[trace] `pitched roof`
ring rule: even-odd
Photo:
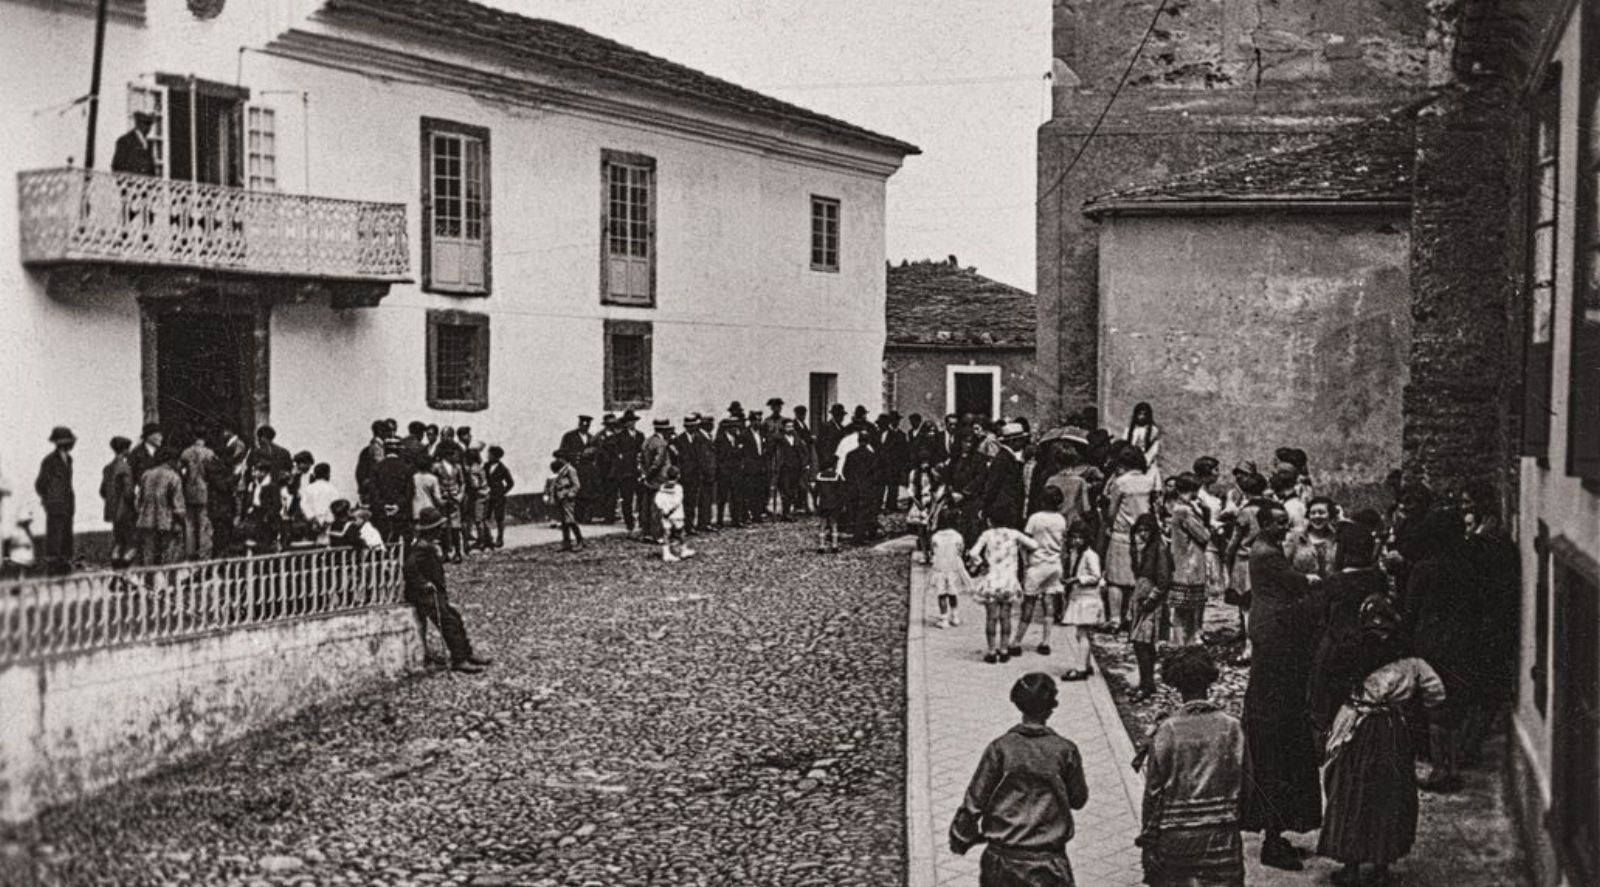
[[[958,266],[953,255],[946,261],[904,262],[887,270],[887,345],[906,345],[981,348],[990,347],[1035,348],[1036,299],[1033,294],[979,275],[975,268]]]
[[[1263,154],[1249,156],[1155,182],[1136,185],[1098,195],[1085,203],[1084,212],[1091,215],[1133,208],[1148,210],[1166,204],[1292,201],[1297,202],[1397,202],[1410,200],[1412,168],[1415,160],[1414,127],[1408,116],[1396,116],[1338,128],[1311,142]]]
[[[567,24],[520,15],[466,0],[326,0],[322,12],[338,19],[377,24],[429,40],[454,39],[516,61],[532,61],[589,72],[729,110],[780,121],[787,125],[818,130],[833,136],[906,155],[921,154],[915,145],[779,100]]]

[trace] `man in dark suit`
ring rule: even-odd
[[[982,515],[994,525],[1020,530],[1024,526],[1026,496],[1024,491],[1022,448],[1026,443],[1028,435],[1018,423],[1008,423],[1000,429],[1000,447],[987,468],[981,495]]]
[[[134,112],[134,127],[116,140],[111,167],[112,172],[154,176],[159,173],[150,136],[155,120],[154,115],[144,112]]]
[[[882,506],[885,512],[891,513],[899,510],[900,488],[908,483],[912,460],[908,438],[899,427],[901,417],[895,410],[879,417],[879,423],[881,438],[879,468],[883,484]]]
[[[577,427],[564,433],[560,441],[559,450],[569,454],[578,471],[580,484],[575,516],[579,522],[590,522],[599,510],[596,506],[597,495],[600,491],[597,468],[598,456],[594,449],[594,436],[591,432],[593,417],[588,415],[579,415]]]
[[[745,526],[745,500],[742,471],[743,433],[740,420],[742,416],[742,409],[738,415],[731,415],[720,423],[715,445],[715,452],[717,463],[717,527],[722,528],[727,520],[736,528]]]
[[[773,476],[780,499],[781,516],[784,521],[793,521],[792,511],[800,502],[801,484],[806,465],[806,459],[802,443],[796,433],[794,419],[782,419],[779,433],[770,440],[770,462]]]
[[[271,425],[262,425],[257,431],[256,438],[257,446],[250,456],[249,463],[252,468],[262,464],[266,465],[273,479],[280,484],[286,481],[294,471],[293,455],[287,449],[276,444],[276,431]]]
[[[161,427],[158,423],[146,423],[141,431],[141,442],[128,453],[128,463],[135,490],[143,474],[157,463],[157,454],[161,449],[164,442],[164,437]]]
[[[817,461],[819,466],[826,464],[829,458],[834,457],[839,444],[845,435],[844,424],[846,409],[842,404],[836,403],[831,406],[828,417],[821,420],[815,436]]]
[[[716,445],[713,440],[713,418],[709,415],[701,417],[691,434],[691,448],[700,470],[701,482],[697,492],[698,500],[695,505],[696,527],[697,532],[711,532],[713,512],[716,508],[716,495],[719,463]]]
[[[751,410],[741,445],[743,481],[747,516],[753,522],[762,522],[768,517],[768,499],[770,487],[768,443],[762,432],[761,411]]]
[[[808,411],[804,405],[798,405],[793,408],[793,421],[795,434],[800,444],[802,454],[805,460],[797,502],[797,510],[803,514],[810,514],[810,486],[819,469],[819,459],[815,437],[807,419]]]
[[[55,448],[43,460],[34,486],[46,516],[46,532],[44,560],[51,575],[61,575],[70,572],[74,554],[73,525],[75,510],[75,494],[73,484],[73,462],[70,454],[77,439],[68,428],[57,426],[52,432],[49,439]]]
[[[698,504],[701,487],[705,481],[703,468],[694,440],[700,421],[698,412],[684,417],[683,429],[671,442],[672,461],[680,470],[679,480],[683,491],[684,532],[689,535],[697,532]]]

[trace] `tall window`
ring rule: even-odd
[[[426,117],[422,119],[423,286],[427,291],[464,294],[488,294],[491,285],[490,220],[490,132],[485,128]]]
[[[275,112],[269,108],[251,105],[246,108],[247,121],[246,134],[247,184],[251,190],[278,190],[276,170],[276,129]]]
[[[1583,478],[1589,488],[1600,493],[1600,49],[1600,16],[1586,15],[1581,18],[1583,28],[1578,129],[1580,141],[1577,214],[1578,284],[1573,298],[1572,337],[1569,389],[1568,430],[1568,473]]]
[[[648,156],[607,150],[602,152],[602,171],[604,214],[602,237],[602,302],[653,306],[655,301],[655,160]]]
[[[650,322],[607,320],[604,327],[605,343],[604,393],[605,409],[610,410],[650,408],[653,398],[652,361],[652,326]]]
[[[489,319],[487,315],[456,311],[432,310],[427,313],[427,401],[430,408],[442,410],[473,411],[486,409],[488,405],[490,339]]]
[[[816,196],[811,197],[811,266],[813,270],[836,273],[839,269],[840,203],[838,199]]]
[[[1558,69],[1547,76],[1532,111],[1528,177],[1526,285],[1530,304],[1526,335],[1525,396],[1523,415],[1523,454],[1543,458],[1548,455],[1551,418],[1557,229],[1559,200],[1560,76]]]
[[[128,117],[127,124],[130,130],[135,126],[133,116],[136,112],[150,113],[155,119],[151,131],[147,137],[150,142],[157,169],[157,175],[166,176],[166,124],[167,108],[166,87],[129,84],[127,106]]]

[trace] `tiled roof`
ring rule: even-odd
[[[1099,195],[1086,202],[1083,212],[1093,215],[1133,204],[1156,206],[1166,203],[1224,203],[1232,201],[1299,201],[1304,202],[1409,201],[1415,156],[1413,123],[1408,117],[1398,116],[1339,128],[1307,144],[1243,158],[1155,182],[1131,186]]]
[[[887,280],[887,345],[909,345],[984,348],[989,347],[1035,347],[1036,300],[1033,294],[979,275],[974,268],[962,268],[952,255],[948,261],[918,261],[889,266]]]
[[[916,146],[765,95],[566,24],[523,16],[466,0],[327,0],[322,12],[338,20],[373,23],[428,39],[464,42],[513,60],[523,60],[582,70],[730,110],[779,121],[787,125],[818,130],[845,139],[904,154],[920,154]]]

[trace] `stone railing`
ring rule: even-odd
[[[405,206],[251,190],[128,174],[62,168],[19,173],[21,256],[24,264],[104,263],[228,271],[240,273],[396,282],[408,279],[409,255]]]
[[[271,555],[109,571],[0,583],[0,667],[15,663],[140,643],[177,639],[274,622],[394,605],[403,599],[402,550],[397,544],[371,552],[345,548],[316,548]]]

